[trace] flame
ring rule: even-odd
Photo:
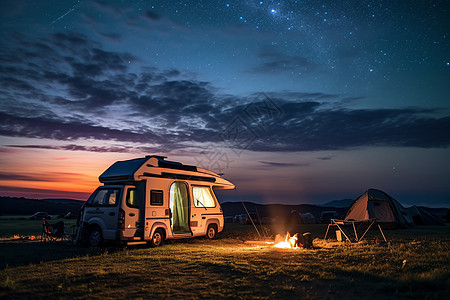
[[[288,232],[285,237],[284,241],[282,241],[274,245],[274,247],[280,248],[295,249],[299,249],[298,244],[298,234],[294,234],[292,237],[289,232]]]

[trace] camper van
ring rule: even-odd
[[[223,212],[213,191],[223,189],[235,189],[234,185],[215,173],[198,167],[165,160],[164,156],[153,155],[140,158],[117,162],[112,165],[99,177],[99,181],[104,184],[96,189],[85,203],[80,211],[75,238],[76,243],[87,243],[95,247],[106,241],[115,241],[129,244],[148,243],[154,246],[161,246],[165,240],[205,236],[212,239],[223,230],[224,223]]]

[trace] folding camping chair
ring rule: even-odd
[[[59,241],[63,242],[64,240],[69,241],[70,241],[70,235],[68,235],[65,231],[65,225],[63,221],[60,221],[54,224],[50,224],[46,219],[43,219],[42,231],[41,238],[41,242],[44,243],[50,242],[50,243]]]
[[[326,240],[330,227],[338,226],[339,232],[343,234],[347,241],[352,242],[357,242],[362,241],[369,229],[375,224],[376,220],[375,217],[371,219],[363,220],[359,221],[353,220],[345,220],[331,219],[330,224],[328,225],[326,233],[324,238]],[[377,224],[381,234],[385,242],[387,241],[383,232],[379,224]],[[360,233],[366,228],[362,235],[357,233]]]

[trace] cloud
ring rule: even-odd
[[[83,35],[71,33],[57,33],[38,38],[27,37],[15,34],[5,37],[5,46],[0,49],[2,61],[0,86],[3,92],[0,96],[0,136],[70,141],[66,145],[54,146],[25,145],[20,147],[42,147],[75,151],[112,152],[126,152],[131,142],[134,149],[156,150],[165,152],[195,145],[213,143],[235,149],[245,149],[257,151],[299,151],[332,150],[373,146],[414,147],[449,147],[450,116],[436,117],[434,111],[417,108],[391,109],[351,109],[342,104],[360,99],[325,93],[283,92],[259,93],[245,96],[227,95],[210,82],[196,80],[178,69],[161,70],[153,66],[131,67],[133,61],[143,63],[139,58],[127,53],[106,50]],[[260,52],[261,59],[265,60],[261,66],[261,73],[269,66],[281,70],[278,63],[284,60],[299,62],[299,70],[309,63],[301,64],[302,58],[291,57],[272,51]],[[85,140],[113,141],[114,145],[94,146],[86,145]],[[267,165],[275,162],[261,162]]]
[[[11,172],[0,172],[0,181],[28,181],[51,182],[64,182],[69,177],[82,178],[86,175],[77,173],[53,172],[37,173],[19,174]]]
[[[78,145],[74,144],[69,144],[67,145],[56,146],[48,145],[6,145],[7,147],[16,148],[20,148],[41,149],[60,150],[77,151],[100,152],[109,152],[126,153],[130,153],[135,151],[135,149],[125,146],[112,146],[106,147]]]
[[[157,21],[161,19],[161,15],[158,14],[152,11],[147,11],[144,16],[149,19],[153,21]]]
[[[308,74],[312,72],[317,69],[317,66],[306,58],[301,56],[288,55],[277,51],[272,49],[267,48],[261,51],[258,56],[263,62],[256,66],[250,71],[260,73],[265,73],[270,74],[276,72],[295,72],[298,74]]]
[[[322,157],[317,157],[317,159],[327,161],[325,160],[330,160],[334,157],[330,156],[326,156]]]
[[[114,41],[120,42],[122,39],[122,35],[116,33],[112,33],[100,32],[99,34],[102,36]]]
[[[41,118],[27,118],[14,116],[2,113],[0,113],[0,119],[2,120],[0,124],[0,134],[6,136],[61,140],[93,139],[102,140],[112,140],[125,141],[142,142],[147,139],[154,139],[159,137],[149,132],[144,134],[124,131],[98,126],[83,124],[76,122],[64,122],[61,120],[56,120]]]
[[[90,193],[86,192],[61,191],[50,189],[44,189],[21,187],[16,187],[0,185],[0,193],[8,195],[9,194],[16,196],[14,197],[20,196],[29,198],[34,199],[39,199],[51,197],[65,198],[76,199],[81,199],[85,200],[89,197]]]
[[[258,161],[261,163],[268,166],[277,167],[289,167],[304,166],[308,166],[311,164],[303,163],[305,164],[293,163],[284,163],[276,162],[262,161]]]
[[[22,181],[41,181],[46,182],[50,180],[40,177],[29,175],[25,175],[12,173],[0,172],[0,181],[8,180],[9,181],[17,181],[15,180]]]

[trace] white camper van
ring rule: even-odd
[[[224,222],[222,210],[213,190],[226,189],[234,189],[234,185],[214,172],[192,166],[165,160],[166,157],[153,155],[142,158],[116,162],[105,171],[99,178],[104,185],[97,188],[82,207],[77,224],[76,242],[86,242],[94,246],[100,245],[104,240],[123,242],[130,244],[143,243],[150,243],[154,246],[158,246],[168,239],[189,238],[199,236],[206,236],[211,239],[223,230]]]

